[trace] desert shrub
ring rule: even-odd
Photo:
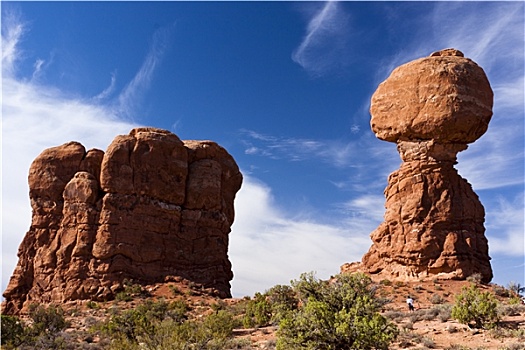
[[[383,314],[387,319],[397,322],[400,322],[405,317],[405,313],[398,311],[388,311]]]
[[[296,293],[292,287],[283,285],[276,285],[263,294],[259,293],[255,294],[254,298],[249,300],[246,305],[246,310],[243,320],[243,324],[245,328],[266,326],[270,324],[278,324],[281,318],[287,313],[297,308],[298,300]]]
[[[65,319],[64,312],[62,308],[51,305],[47,307],[40,305],[32,304],[29,308],[29,317],[31,320],[27,326],[16,317],[3,315],[1,319],[2,343],[6,349],[18,349],[22,350],[31,349],[64,349],[66,346],[62,331],[70,325]]]
[[[169,325],[164,333],[167,338],[171,338],[168,343],[170,347],[153,347],[150,349],[168,349],[181,350],[192,349],[215,350],[224,349],[228,341],[232,334],[233,326],[233,316],[225,310],[221,310],[216,313],[209,315],[202,322],[198,321],[188,321],[181,323],[177,323],[170,321]]]
[[[514,296],[510,298],[509,297],[508,304],[511,305],[521,305],[522,303],[522,299],[518,296]]]
[[[474,323],[474,327],[479,328],[483,328],[486,326],[493,326],[498,319],[497,310],[497,302],[494,296],[488,292],[482,292],[474,285],[472,285],[468,288],[464,287],[461,293],[457,296],[455,304],[452,309],[451,316],[461,323],[467,324]]]
[[[155,302],[148,299],[147,301],[139,305],[134,309],[126,310],[120,314],[118,313],[113,314],[107,322],[101,326],[101,330],[113,339],[127,339],[131,341],[138,341],[140,337],[145,334],[149,335],[155,332],[157,324],[167,318],[169,318],[176,322],[180,322],[186,319],[188,309],[184,301],[175,301],[170,304],[163,300]]]
[[[416,333],[411,331],[414,328],[409,328],[405,327],[403,331],[399,334],[397,341],[398,342],[398,346],[404,349],[410,348],[416,344],[420,343],[422,340],[422,336]]]
[[[410,321],[406,323],[402,326],[405,331],[409,330],[413,330],[414,329],[414,325],[413,322]]]
[[[493,338],[497,339],[512,338],[525,344],[525,329],[520,328],[514,329],[515,328],[505,327],[500,326],[489,330],[488,334]]]
[[[387,279],[384,279],[379,282],[379,283],[384,286],[390,286],[392,285],[392,281],[391,281]]]
[[[452,344],[448,347],[444,349],[447,350],[471,350],[471,348],[470,347],[458,344]]]
[[[234,322],[234,316],[225,310],[218,310],[200,321],[188,320],[187,313],[188,309],[183,301],[168,303],[162,300],[157,302],[147,301],[131,310],[127,310],[119,314],[114,314],[102,327],[102,332],[111,338],[110,350],[138,349],[159,350],[187,350],[191,349],[214,350],[223,349],[231,338]]]
[[[283,285],[276,285],[268,290],[265,294],[267,299],[271,306],[272,315],[271,320],[273,324],[278,324],[281,318],[287,313],[293,310],[297,309],[299,301],[297,296],[294,290],[291,286]]]
[[[435,343],[431,338],[425,337],[424,337],[421,342],[424,347],[431,349],[436,348],[436,344]]]
[[[226,310],[227,308],[227,304],[222,300],[218,300],[217,302],[213,303],[210,305],[211,309],[215,312],[217,312],[220,310]]]
[[[248,338],[238,338],[236,339],[232,339],[229,343],[229,349],[238,350],[251,350],[252,348],[251,344],[252,344],[251,340]]]
[[[123,301],[127,302],[132,301],[134,297],[148,296],[148,292],[144,290],[140,284],[134,284],[132,280],[125,279],[123,282],[123,289],[114,296],[117,301]]]
[[[428,309],[423,316],[423,320],[430,321],[430,320],[434,320],[439,314],[439,309],[435,308],[431,308],[433,309]]]
[[[270,322],[272,314],[271,306],[269,302],[264,295],[260,293],[256,293],[253,299],[248,302],[245,315],[243,319],[243,324],[245,328],[264,326],[268,325]]]
[[[454,333],[458,332],[458,328],[457,327],[453,325],[449,325],[446,329],[448,333]]]
[[[421,285],[417,285],[413,287],[413,290],[417,292],[420,292],[424,290],[424,289]]]
[[[206,332],[210,335],[211,339],[223,341],[231,337],[234,326],[234,320],[233,315],[225,310],[219,310],[218,312],[210,315],[204,320],[203,325]]]
[[[514,304],[511,304],[507,305],[499,305],[497,309],[498,314],[504,316],[517,316],[521,314],[521,312],[525,312],[525,307],[524,305]]]
[[[99,309],[100,307],[95,301],[91,301],[91,300],[86,303],[86,307],[89,309]]]
[[[65,320],[63,308],[51,305],[46,308],[45,306],[32,304],[29,308],[29,315],[32,320],[31,333],[38,335],[44,333],[56,333],[68,327],[69,323]]]
[[[479,273],[474,273],[466,278],[466,280],[472,283],[479,284],[481,283],[482,279],[482,275]]]
[[[5,315],[1,314],[1,344],[8,348],[15,347],[21,344],[24,340],[24,325],[18,317]]]
[[[169,288],[171,292],[174,296],[181,295],[182,293],[180,289],[180,288],[175,285],[171,284],[169,284],[168,287]]]
[[[396,281],[394,285],[396,286],[394,287],[400,288],[405,286],[405,283],[401,281]]]
[[[427,320],[426,314],[426,310],[417,310],[415,311],[410,313],[410,314],[409,318],[410,322],[415,323],[423,320]]]
[[[118,301],[121,301],[128,302],[133,300],[133,297],[129,294],[124,291],[120,291],[115,295],[115,299]]]
[[[443,304],[446,300],[440,295],[436,293],[435,293],[429,299],[432,304]]]
[[[437,317],[441,322],[445,322],[449,320],[451,316],[451,312],[452,306],[447,304],[442,304],[444,305],[438,305],[438,306],[434,308],[437,309],[439,312]]]
[[[523,286],[519,283],[512,281],[508,283],[507,288],[510,291],[516,295],[521,296],[525,291],[525,286]]]
[[[502,350],[525,350],[525,344],[521,343],[510,343],[512,344],[508,344],[501,348],[499,349]]]
[[[396,326],[380,315],[378,311],[382,305],[375,297],[375,288],[372,284],[370,278],[363,274],[339,274],[331,282],[318,280],[313,273],[301,274],[300,280],[292,281],[292,286],[301,302],[299,307],[285,314],[279,324],[277,344],[277,349],[387,349],[390,343],[396,338],[398,331]]]
[[[511,295],[510,291],[504,287],[497,285],[493,287],[493,290],[495,295],[506,298],[510,297]]]

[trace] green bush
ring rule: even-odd
[[[7,349],[64,349],[66,346],[62,331],[69,326],[64,316],[64,312],[62,308],[51,305],[47,307],[40,305],[31,304],[29,308],[29,316],[31,320],[27,326],[19,319],[13,316],[1,315],[1,344]]]
[[[264,294],[256,293],[253,299],[251,299],[247,302],[245,314],[243,318],[243,324],[245,328],[260,327],[272,324],[278,324],[284,315],[292,310],[296,309],[299,301],[293,288],[285,285],[276,285],[265,292]]]
[[[272,314],[272,311],[270,303],[266,298],[266,296],[260,293],[256,293],[253,299],[249,301],[246,307],[246,312],[243,318],[243,324],[245,328],[259,327],[268,325],[270,322]]]
[[[189,350],[193,349],[212,350],[224,349],[231,337],[234,323],[233,314],[225,310],[217,309],[215,313],[211,314],[201,321],[189,320],[187,314],[188,308],[184,301],[177,301],[170,303],[161,300],[156,302],[148,300],[133,309],[112,315],[110,319],[101,327],[104,334],[110,337],[111,341],[110,350],[131,350],[140,349],[163,350]]]
[[[169,318],[177,322],[183,321],[187,316],[188,306],[182,301],[176,301],[169,303],[163,300],[155,301],[148,300],[141,304],[134,309],[127,310],[120,314],[114,314],[102,327],[102,331],[107,334],[112,338],[120,339],[125,338],[132,341],[138,341],[140,336],[146,334],[151,334],[155,332],[157,323]]]
[[[24,325],[18,317],[5,315],[1,314],[1,344],[8,347],[15,347],[19,345],[23,342],[24,338]]]
[[[395,339],[398,333],[397,327],[378,313],[382,303],[375,297],[375,289],[369,277],[363,274],[343,274],[336,276],[331,282],[318,280],[313,273],[301,274],[300,279],[291,283],[301,302],[299,307],[285,314],[279,325],[277,345],[277,349],[314,349],[318,350],[329,349],[388,349],[389,344]]]
[[[125,279],[123,282],[123,289],[114,296],[117,301],[123,301],[127,302],[132,301],[134,297],[142,297],[147,296],[150,294],[144,290],[140,284],[134,284],[132,280]]]
[[[45,333],[49,334],[53,334],[65,329],[69,326],[68,322],[65,320],[63,308],[52,305],[48,306],[47,308],[42,305],[38,305],[32,304],[29,308],[29,315],[33,322],[31,329],[31,333],[35,335],[39,335]]]
[[[297,309],[299,301],[294,290],[291,286],[283,285],[276,285],[268,290],[265,294],[266,298],[270,304],[272,313],[271,322],[277,325],[280,321],[287,313]]]
[[[491,327],[498,321],[497,306],[497,302],[494,296],[488,292],[482,292],[474,285],[472,285],[468,288],[464,287],[461,293],[457,296],[455,304],[452,309],[451,317],[466,325],[473,323],[475,328]]]

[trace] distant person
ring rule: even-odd
[[[406,300],[406,302],[408,306],[410,312],[413,312],[414,310],[414,301],[409,295]]]

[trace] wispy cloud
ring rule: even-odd
[[[154,34],[150,49],[142,65],[132,81],[128,83],[124,89],[120,94],[116,106],[116,113],[124,117],[128,117],[132,116],[140,103],[145,90],[149,88],[154,73],[161,61],[169,44],[172,30],[172,26],[168,27],[160,27]]]
[[[349,23],[349,15],[343,11],[339,2],[329,1],[323,4],[309,19],[305,34],[302,41],[292,54],[292,60],[297,63],[314,76],[320,76],[337,68],[344,64],[346,56],[344,53],[348,46],[349,35],[348,31]]]
[[[13,76],[16,62],[20,59],[21,53],[18,47],[21,38],[25,29],[25,24],[20,20],[20,16],[12,11],[6,12],[2,14],[1,34],[2,38],[2,74],[5,76]]]
[[[104,101],[110,97],[114,92],[116,87],[116,72],[115,72],[111,74],[111,78],[110,85],[100,93],[93,98],[94,101],[99,102]]]
[[[359,152],[356,146],[359,141],[351,140],[347,141],[335,140],[317,140],[313,139],[281,137],[262,134],[251,130],[241,130],[242,141],[245,143],[245,154],[262,156],[277,160],[300,161],[312,160],[312,159],[324,161],[337,167],[345,167],[355,160]]]
[[[320,140],[272,136],[249,130],[241,130],[241,140],[245,148],[245,154],[250,156],[265,157],[274,161],[287,162],[302,162],[321,163],[325,166],[337,170],[347,169],[348,173],[347,179],[327,179],[337,188],[344,190],[352,190],[363,194],[374,189],[380,189],[385,186],[388,175],[400,166],[401,161],[394,144],[377,140],[370,131],[358,137],[350,139],[334,139]]]

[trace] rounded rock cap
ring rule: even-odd
[[[400,66],[394,70],[388,78],[380,84],[371,99],[371,127],[378,138],[392,142],[422,140],[434,140],[441,143],[472,143],[485,133],[492,116],[493,92],[483,69],[473,61],[465,57],[461,51],[450,48],[432,53],[429,57],[418,59]]]

